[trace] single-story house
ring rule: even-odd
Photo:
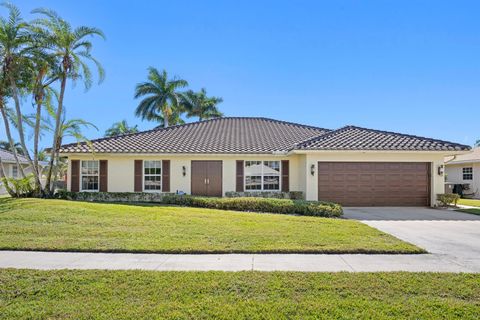
[[[3,170],[6,177],[18,178],[22,177],[16,161],[12,152],[0,148],[0,159],[3,166]],[[20,164],[23,168],[25,174],[31,174],[32,170],[26,157],[21,155],[17,155]],[[0,180],[0,195],[6,194],[5,188]],[[46,166],[49,163],[45,162],[39,162],[39,165],[42,167]],[[41,180],[44,182],[44,179]],[[1,170],[0,173],[1,176]]]
[[[459,155],[445,159],[446,187],[453,189],[453,185],[458,184],[469,187],[463,191],[465,194],[472,198],[480,199],[480,147],[476,147],[470,153]]]
[[[436,194],[444,192],[444,178],[443,173],[444,157],[466,153],[471,147],[455,143],[416,136],[350,126],[334,130],[264,118],[244,117],[226,117],[94,140],[91,145],[84,143],[74,143],[61,146],[60,153],[68,158],[68,187],[69,191],[138,192],[183,192],[187,194],[207,196],[223,196],[228,192],[247,193],[257,191],[281,192],[300,191],[306,200],[330,200],[349,206],[432,206],[436,204]]]

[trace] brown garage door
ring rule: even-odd
[[[333,201],[346,206],[428,206],[430,202],[430,163],[381,162],[318,162],[318,194],[319,200]]]

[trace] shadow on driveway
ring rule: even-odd
[[[480,216],[451,210],[441,209],[436,209],[425,207],[344,207],[344,218],[367,221],[480,221]]]

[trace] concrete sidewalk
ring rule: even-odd
[[[200,255],[178,254],[135,254],[113,253],[81,253],[14,251],[0,251],[0,268],[18,268],[52,270],[57,269],[87,269],[128,270],[135,269],[165,271],[208,271],[212,270],[225,271],[246,271],[250,270],[263,271],[279,271],[336,272],[340,271],[359,272],[391,271],[436,272],[469,272],[480,273],[480,260],[454,259],[446,255],[436,254],[400,255],[383,255],[343,254],[339,255],[321,254],[222,254]]]

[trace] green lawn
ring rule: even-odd
[[[474,208],[471,208],[467,209],[460,209],[456,211],[458,211],[472,214],[479,215],[480,215],[480,208],[478,209]]]
[[[43,271],[0,269],[0,318],[7,319],[31,318],[40,319],[245,319],[449,319],[477,319],[480,312],[480,275],[468,274],[410,273],[331,273],[241,272],[235,273],[211,272],[101,271],[97,270],[81,271]]]
[[[139,206],[119,204],[90,203],[59,200],[24,199],[1,198],[0,203],[0,249],[74,251],[133,252],[190,253],[212,253],[249,252],[346,253],[364,252],[387,253],[420,253],[424,250],[402,241],[359,222],[349,220],[312,217],[235,212],[195,208],[156,206]]]
[[[472,206],[476,207],[480,207],[480,200],[474,199],[459,199],[459,200],[457,204],[462,205]]]
[[[459,199],[458,204],[460,205],[464,205],[476,207],[480,207],[480,200],[474,199]],[[460,209],[456,211],[458,211],[472,214],[479,215],[480,215],[480,208],[476,209],[477,208],[472,208],[468,209]]]

